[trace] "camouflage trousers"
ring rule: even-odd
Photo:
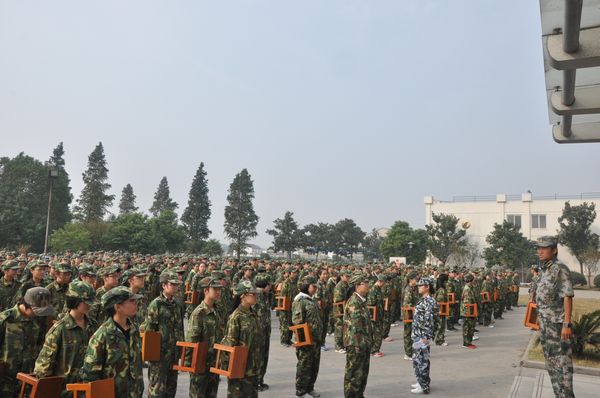
[[[449,329],[453,329],[458,320],[459,307],[458,304],[453,304],[451,305],[450,306],[450,313],[448,317],[447,318],[447,328]]]
[[[382,326],[382,330],[381,332],[382,338],[386,338],[389,337],[389,333],[391,329],[391,325],[393,322],[393,312],[389,311],[384,311],[384,317]]]
[[[258,384],[256,376],[250,376],[245,378],[237,379],[228,379],[228,389],[227,398],[258,398]]]
[[[258,381],[259,385],[264,383],[264,376],[266,373],[268,362],[270,347],[270,341],[271,329],[269,324],[269,327],[265,327],[264,332],[264,339],[261,350],[262,356],[262,360],[260,370],[259,369]]]
[[[0,396],[4,398],[4,397],[9,398],[17,398],[19,394],[20,388],[20,382],[16,378],[6,377],[0,377]]]
[[[202,374],[195,374],[191,373],[190,377],[189,398],[215,398],[217,397],[219,382],[219,375],[208,372]]]
[[[540,317],[540,341],[544,353],[546,368],[550,377],[555,396],[559,398],[570,398],[574,397],[573,386],[573,369],[571,341],[561,340],[561,335],[562,323],[549,322]]]
[[[334,338],[335,342],[335,349],[338,350],[343,348],[343,317],[336,317],[335,322]]]
[[[380,351],[382,343],[384,330],[385,325],[383,321],[376,321],[372,323],[373,337],[373,344],[371,350],[372,353],[376,353]]]
[[[291,325],[291,311],[279,311],[278,313],[280,324],[280,340],[281,344],[292,344],[292,332],[288,329]]]
[[[511,307],[513,300],[513,293],[507,293],[506,298],[504,301],[505,307],[506,310],[510,310],[512,309]]]
[[[445,341],[446,321],[446,317],[444,316],[440,316],[439,319],[435,333],[435,343],[436,345],[440,345],[444,343]]]
[[[476,322],[476,318],[472,317],[464,317],[463,320],[463,345],[468,345],[472,343]]]
[[[504,305],[504,300],[501,296],[495,303],[494,308],[494,318],[496,319],[500,319],[502,316],[502,312],[503,314],[505,303]]]
[[[326,336],[328,332],[328,326],[331,310],[331,308],[324,308],[321,315],[322,323],[323,323],[322,328],[322,333],[320,337],[320,341],[321,341],[323,346],[324,344],[325,346]]]
[[[296,352],[297,361],[296,374],[296,379],[295,383],[296,387],[296,395],[300,396],[312,392],[318,375],[320,363],[320,353],[321,355],[320,345],[316,344],[312,346],[297,347]]]
[[[481,316],[482,323],[485,327],[491,324],[492,317],[493,305],[492,303],[484,303],[486,304],[482,304],[481,308],[482,318]]]
[[[421,387],[425,392],[429,392],[430,388],[430,349],[428,346],[425,348],[418,348],[414,349],[415,352],[413,356],[413,368],[417,381]]]
[[[370,359],[370,349],[362,349],[352,346],[346,347],[346,363],[344,381],[344,398],[363,398],[367,383],[369,371]]]
[[[177,391],[177,384],[178,372],[172,369],[172,363],[169,361],[164,361],[160,362],[150,362],[148,370],[149,385],[148,386],[148,398],[174,398]]]
[[[413,344],[411,336],[412,328],[412,323],[403,323],[404,328],[403,333],[404,348],[406,356],[411,357],[412,357],[413,353],[413,349],[412,344]]]
[[[329,318],[327,324],[327,333],[332,334],[334,333],[335,325],[336,318],[335,317],[332,310],[331,312],[330,310]]]

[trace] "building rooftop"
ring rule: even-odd
[[[435,199],[435,202],[442,203],[480,202],[493,202],[500,201],[498,202],[515,201],[525,201],[525,195],[530,196],[526,201],[537,200],[581,200],[600,199],[600,192],[587,192],[576,194],[560,194],[556,193],[549,195],[535,195],[530,192],[523,194],[508,194],[486,195],[471,195],[453,196],[451,200],[445,200]],[[432,203],[434,197],[430,196],[425,198],[425,203],[428,203],[427,198],[431,198]]]

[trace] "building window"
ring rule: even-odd
[[[512,224],[520,228],[521,226],[521,215],[518,215],[511,214],[507,215],[507,221]]]
[[[546,229],[546,215],[540,214],[533,214],[532,217],[532,228]]]

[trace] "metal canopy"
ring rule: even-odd
[[[556,142],[565,143],[600,142],[600,0],[540,0],[545,73],[550,122],[553,126],[553,137]]]

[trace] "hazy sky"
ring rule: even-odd
[[[167,176],[181,215],[195,170],[203,160],[208,174],[213,215],[209,225],[215,238],[223,239],[223,214],[228,187],[236,173],[247,167],[255,182],[255,208],[260,218],[258,244],[267,247],[271,241],[265,230],[289,209],[301,224],[352,218],[366,231],[403,219],[420,228],[425,223],[424,194],[447,199],[455,195],[518,194],[530,189],[536,194],[598,192],[598,145],[558,145],[552,140],[546,104],[538,1],[508,0],[396,0],[209,1],[187,0],[18,1],[0,0],[0,112],[1,156],[14,156],[22,151],[44,161],[58,142],[63,141],[74,194],[78,198],[89,153],[100,140],[105,148],[116,209],[123,185],[132,183],[140,208],[147,211],[161,176]]]

